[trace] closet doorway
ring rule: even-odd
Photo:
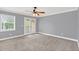
[[[35,33],[36,31],[36,19],[32,18],[30,18],[24,17],[24,34],[26,34]]]

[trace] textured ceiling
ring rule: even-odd
[[[37,7],[40,9],[44,11],[45,11],[45,15],[43,16],[46,16],[55,14],[67,12],[77,10],[79,8],[75,7]],[[0,10],[2,10],[15,13],[22,14],[23,15],[32,16],[32,13],[33,7],[0,7]]]

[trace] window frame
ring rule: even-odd
[[[0,32],[12,31],[15,31],[16,29],[16,19],[15,21],[16,17],[17,16],[5,14],[0,14],[0,20],[1,18],[0,22],[1,26],[0,27]],[[14,22],[14,26],[13,27],[15,28],[12,29],[7,29],[9,30],[4,29],[6,30],[2,29],[2,18],[1,20],[2,16],[12,16],[14,21],[13,24]]]

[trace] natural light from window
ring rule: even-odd
[[[7,31],[11,31],[15,30],[15,16],[10,15],[0,14],[0,32]]]

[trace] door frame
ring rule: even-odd
[[[28,17],[24,17],[24,22],[26,18],[29,19],[31,20],[29,21],[34,20],[35,20],[35,32],[25,33],[25,21],[24,24],[24,35],[29,34],[36,33],[36,19],[34,18]]]

